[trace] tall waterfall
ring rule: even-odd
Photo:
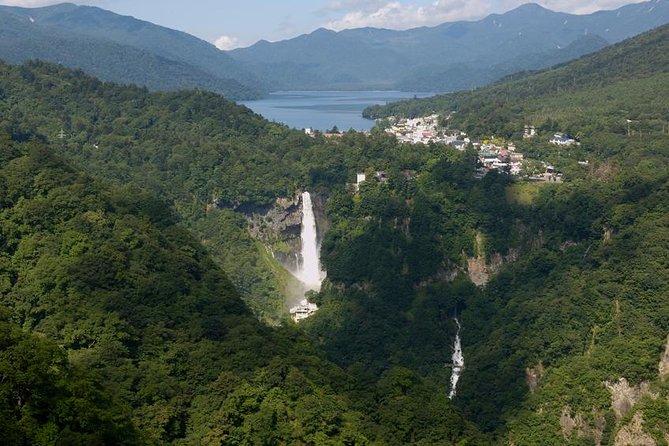
[[[301,282],[306,286],[308,290],[315,290],[319,292],[323,276],[319,258],[319,250],[317,238],[316,224],[310,192],[303,192],[302,197],[303,206],[302,215],[301,238],[301,256],[302,260],[298,270],[297,275]]]
[[[456,336],[453,348],[452,361],[452,372],[450,380],[450,385],[449,399],[452,399],[456,394],[457,384],[462,372],[464,368],[464,358],[461,345],[461,336],[460,338],[461,324],[456,316],[454,320],[458,328],[456,334]]]

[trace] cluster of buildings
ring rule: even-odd
[[[525,174],[523,166],[525,160],[523,154],[518,152],[514,143],[482,141],[469,138],[466,133],[453,129],[447,129],[439,125],[439,115],[410,119],[399,119],[393,118],[394,123],[385,131],[394,135],[398,141],[412,144],[445,143],[459,150],[464,150],[471,144],[478,152],[478,172],[481,176],[492,170],[496,170],[508,173],[515,176]],[[562,178],[555,168],[545,163],[541,163],[544,169],[544,173],[532,175],[528,180],[537,181],[561,182]],[[577,140],[563,133],[555,133],[549,142],[561,146],[576,145],[580,144]],[[538,135],[536,126],[526,125],[523,132],[523,139],[531,139]],[[359,181],[355,186],[359,187]]]
[[[319,135],[321,135],[327,138],[339,138],[345,134],[335,128],[330,131],[322,132],[318,130],[314,130],[314,129],[309,127],[303,129],[304,133],[309,137],[314,138]]]
[[[483,174],[492,170],[496,170],[508,173],[516,176],[521,174],[524,157],[522,153],[517,152],[514,144],[510,143],[505,145],[486,142],[482,143],[478,142],[473,142],[474,147],[478,149],[479,167],[478,172]]]
[[[402,142],[415,144],[444,143],[448,144],[457,141],[460,133],[456,131],[447,132],[445,128],[440,128],[439,123],[439,115],[430,115],[432,116],[410,119],[399,119],[386,130],[386,132],[394,135],[398,141]]]
[[[579,145],[581,144],[574,139],[562,133],[555,133],[551,139],[548,141],[552,144],[562,146],[575,145]]]
[[[526,179],[530,182],[547,182],[562,183],[563,179],[562,174],[557,171],[553,166],[547,163],[543,162],[541,164],[543,168],[543,173],[532,175]]]

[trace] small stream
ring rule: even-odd
[[[462,350],[460,333],[462,328],[457,316],[453,318],[457,326],[458,327],[453,347],[452,362],[452,372],[450,380],[450,384],[449,399],[452,399],[456,396],[457,384],[464,368],[464,358]]]

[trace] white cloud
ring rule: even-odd
[[[489,0],[437,0],[427,5],[405,4],[399,1],[386,2],[372,10],[367,8],[351,10],[339,19],[329,22],[326,27],[337,30],[369,26],[396,29],[404,29],[427,25],[434,25],[448,21],[472,19],[483,16],[492,9]]]
[[[16,6],[29,8],[45,6],[55,4],[62,3],[66,0],[1,0],[0,5],[12,6]],[[77,1],[76,4],[96,4],[103,3],[103,1]]]
[[[626,4],[641,2],[638,0],[572,0],[544,0],[539,2],[539,3],[549,9],[577,14],[589,14],[596,11],[603,10],[609,10],[616,9]]]
[[[388,0],[330,0],[326,6],[320,11],[325,12],[333,12],[348,11],[354,8],[359,11],[369,12],[381,8]]]
[[[44,6],[50,4],[56,3],[57,2],[46,0],[18,0],[16,1],[0,1],[0,5],[12,6],[29,7],[35,7]]]
[[[226,35],[221,35],[214,43],[214,45],[221,50],[231,50],[239,46],[239,39],[235,37]]]
[[[372,27],[395,29],[406,29],[421,26],[432,26],[446,22],[478,19],[493,13],[500,13],[505,12],[532,0],[434,0],[430,2],[417,3],[416,0],[410,3],[404,1],[372,0],[355,1],[351,0],[331,0],[322,12],[331,14],[335,13],[340,16],[323,25],[327,28],[338,30],[371,26]],[[615,9],[623,5],[640,1],[631,0],[533,0],[539,4],[551,10],[579,14],[585,14],[604,9]]]

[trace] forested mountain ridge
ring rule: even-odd
[[[88,73],[108,81],[145,86],[153,90],[205,89],[223,94],[232,99],[247,99],[259,97],[264,91],[253,76],[227,55],[210,44],[187,34],[128,17],[123,16],[95,7],[60,4],[38,8],[25,8],[0,6],[0,58],[12,63],[19,63],[27,60],[38,59],[62,64],[69,67],[82,69]]]
[[[646,2],[628,5],[613,11],[601,11],[587,15],[575,15],[551,11],[534,4],[526,4],[503,14],[494,14],[478,21],[447,23],[433,27],[424,27],[400,31],[371,28],[351,29],[338,32],[322,29],[286,41],[272,42],[261,41],[251,47],[232,50],[230,54],[267,82],[274,89],[349,89],[400,88],[407,91],[453,91],[481,86],[521,69],[538,69],[601,49],[603,42],[614,43],[669,22],[669,0],[653,0]],[[597,36],[598,42],[590,40],[588,45],[575,43],[585,36]]]
[[[449,116],[448,125],[468,131],[473,138],[500,135],[515,141],[519,151],[557,167],[572,180],[561,186],[515,185],[513,189],[529,192],[522,200],[520,221],[535,225],[535,248],[498,274],[480,295],[471,294],[462,315],[465,357],[471,359],[456,402],[485,429],[501,429],[502,442],[516,444],[664,444],[668,430],[669,408],[667,401],[666,359],[669,310],[667,298],[669,250],[666,219],[669,135],[667,131],[669,28],[664,26],[563,66],[535,74],[522,74],[478,90],[374,107],[366,113],[379,115],[415,116],[437,112]],[[577,136],[582,145],[561,149],[546,142],[555,131]],[[538,136],[523,140],[523,128],[528,125],[537,126]],[[516,202],[513,193],[506,199]]]
[[[407,426],[413,439],[430,443],[465,440],[472,444],[485,444],[484,438],[450,406],[443,391],[411,370],[390,367],[383,375],[359,382],[354,375],[329,362],[292,326],[272,331],[258,322],[245,307],[225,276],[170,209],[149,193],[133,186],[117,187],[93,178],[64,163],[56,154],[60,148],[37,142],[19,143],[4,135],[0,139],[0,234],[0,304],[2,308],[0,359],[0,433],[11,444],[277,444],[393,444],[399,418],[406,423],[410,417],[386,413],[395,403],[425,409],[410,416],[420,424]]]
[[[522,69],[540,69],[586,54],[669,21],[669,0],[654,0],[589,15],[572,15],[550,11],[535,4],[527,4],[503,14],[493,14],[479,21],[447,23],[434,27],[423,27],[404,31],[364,28],[335,32],[323,29],[289,40],[271,43],[262,41],[250,47],[227,52],[220,51],[211,44],[184,33],[94,7],[66,3],[38,8],[0,7],[1,33],[0,58],[15,63],[33,59],[40,59],[80,69],[106,80],[146,86],[153,90],[173,90],[187,88],[199,88],[221,93],[232,99],[258,98],[267,90],[296,89],[369,89],[374,88],[431,91],[451,91],[484,85]]]
[[[199,238],[207,240],[218,263],[244,276],[231,277],[235,284],[252,284],[244,297],[258,310],[268,310],[267,292],[281,299],[281,290],[273,290],[272,275],[259,264],[260,249],[248,236],[245,220],[233,210],[239,203],[264,205],[274,197],[290,195],[302,184],[312,189],[342,187],[361,166],[389,164],[389,153],[397,166],[414,152],[379,134],[372,140],[361,134],[351,134],[334,143],[269,123],[246,109],[210,93],[194,92],[151,94],[142,89],[105,84],[86,75],[44,63],[33,62],[17,67],[2,65],[2,126],[14,141],[42,140],[50,144],[50,149],[91,173],[153,193],[168,201]],[[295,336],[289,326],[272,335],[248,318],[238,323],[229,320],[223,324],[224,341],[236,338],[230,333],[239,333],[245,340],[240,350],[254,356],[252,360],[229,358],[243,368],[255,366],[241,378],[227,374],[193,399],[191,378],[181,373],[178,367],[170,368],[161,376],[164,382],[178,386],[157,402],[150,396],[149,407],[130,401],[135,420],[150,436],[167,442],[186,437],[188,442],[209,441],[230,442],[232,438],[247,439],[262,435],[289,442],[319,439],[361,438],[352,442],[364,444],[365,439],[382,444],[453,442],[466,439],[478,445],[487,443],[472,424],[465,421],[448,402],[443,376],[434,378],[410,366],[410,361],[392,362],[367,372],[357,364],[346,372],[307,355],[302,348],[313,349],[312,342]],[[305,385],[302,372],[293,371],[290,358],[310,364],[306,369],[332,372],[336,378],[313,377],[314,385]],[[436,327],[444,340],[429,348],[439,349],[433,363],[447,359],[450,325],[437,318]],[[276,359],[264,368],[262,348],[276,352]],[[284,403],[277,385],[285,380],[291,383]],[[287,349],[275,350],[270,340],[287,330],[288,341],[281,337],[275,341]],[[197,352],[199,348],[183,344],[179,335],[174,348]],[[299,413],[310,418],[302,428],[293,416]],[[194,364],[208,364],[211,356],[204,353]],[[218,373],[219,365],[210,363],[208,373]],[[260,330],[270,338],[253,336],[254,330]],[[327,396],[333,388],[342,390],[331,398]],[[190,395],[184,400],[178,388]],[[159,414],[174,413],[177,419]],[[271,419],[284,420],[278,425]]]
[[[665,25],[573,61],[539,72],[519,72],[492,85],[474,90],[438,95],[429,98],[403,101],[381,106],[374,106],[367,109],[365,115],[376,119],[393,115],[410,117],[424,115],[435,112],[459,110],[459,101],[485,101],[489,97],[500,96],[511,105],[528,103],[538,107],[537,99],[602,87],[621,81],[633,81],[661,74],[669,70],[669,62],[666,53],[669,37],[669,26]]]
[[[542,138],[555,132],[564,132],[581,138],[582,146],[587,148],[582,157],[605,157],[625,153],[621,147],[630,143],[639,145],[644,142],[627,140],[621,137],[636,132],[637,136],[663,134],[667,127],[667,73],[669,69],[669,26],[663,26],[580,59],[539,73],[520,73],[490,86],[472,91],[436,96],[422,100],[412,100],[368,108],[363,112],[366,116],[378,118],[390,116],[418,116],[434,113],[451,114],[450,125],[480,136],[494,134],[519,140],[525,126],[534,126],[542,132]],[[654,144],[654,139],[650,137],[648,144]]]
[[[491,67],[480,65],[475,67],[461,66],[456,66],[446,71],[442,69],[418,69],[398,83],[398,87],[403,90],[428,91],[450,91],[469,90],[473,87],[487,85],[494,82],[507,75],[512,75],[525,70],[535,70],[556,65],[576,59],[583,55],[593,53],[608,46],[609,42],[597,35],[584,35],[563,48],[546,50],[539,52],[531,52],[497,64]],[[477,80],[473,84],[472,80]]]
[[[102,405],[96,416],[104,422],[113,408],[131,432],[129,421],[158,441],[192,444],[254,442],[384,444],[624,444],[631,434],[662,444],[669,415],[667,380],[660,375],[667,335],[667,189],[667,133],[627,134],[626,121],[573,150],[553,150],[547,145],[523,146],[534,154],[572,166],[563,184],[517,185],[509,176],[491,173],[480,179],[474,176],[476,153],[435,145],[404,146],[377,129],[368,136],[351,132],[335,140],[313,138],[267,121],[217,95],[201,92],[159,93],[107,84],[61,67],[35,62],[16,67],[0,65],[0,127],[11,136],[2,145],[14,150],[3,165],[3,191],[21,190],[3,203],[3,240],[21,243],[23,250],[4,250],[10,273],[2,299],[23,304],[8,318],[16,324],[31,314],[38,328],[61,338],[76,324],[56,306],[43,303],[68,301],[63,288],[77,295],[76,269],[43,276],[42,269],[86,258],[86,237],[131,257],[128,264],[111,255],[97,274],[116,273],[125,285],[117,297],[113,287],[92,290],[90,303],[109,297],[107,304],[140,298],[134,290],[152,291],[154,280],[161,285],[155,311],[136,313],[158,322],[178,316],[174,324],[155,327],[142,338],[119,341],[146,367],[126,372],[140,380],[116,406]],[[323,242],[322,259],[330,278],[313,298],[321,310],[300,326],[270,330],[257,323],[243,307],[210,257],[226,269],[243,257],[249,278],[264,282],[254,249],[238,209],[266,204],[304,188],[329,196],[325,209],[331,224]],[[602,102],[625,101],[628,110],[662,110],[663,90],[654,90],[663,76],[648,62],[648,78],[621,83],[628,90],[587,102],[568,90],[561,98],[578,98],[581,116],[595,113]],[[461,323],[466,367],[453,402],[447,399],[456,315]],[[491,262],[497,255],[508,258],[485,288],[476,287],[467,275],[471,261]],[[81,188],[91,173],[117,185],[92,187],[76,195],[82,204],[59,205],[68,196],[58,186]],[[70,351],[93,349],[103,340],[95,322],[71,338],[84,341],[67,345]],[[39,141],[73,165],[68,167],[29,149]],[[98,208],[104,209],[102,224],[119,221],[96,239],[85,230],[99,220]],[[212,299],[218,305],[220,296],[235,308],[223,306],[213,319],[199,317]],[[555,116],[539,133],[562,130],[570,113]],[[192,237],[203,240],[212,233],[218,237],[217,251],[205,252]],[[571,84],[607,77],[593,68],[571,78]],[[642,35],[635,51],[651,54],[658,41]],[[356,194],[345,186],[359,171],[369,175]],[[220,278],[220,288],[206,293],[203,271]],[[139,243],[120,224],[137,218]],[[154,266],[146,249],[163,248],[164,260]],[[497,131],[492,107],[481,134]],[[499,121],[529,119],[512,108]],[[44,213],[55,226],[28,225]],[[88,310],[93,319],[112,307]],[[158,368],[159,384],[149,380]],[[483,438],[471,422],[488,432]]]

